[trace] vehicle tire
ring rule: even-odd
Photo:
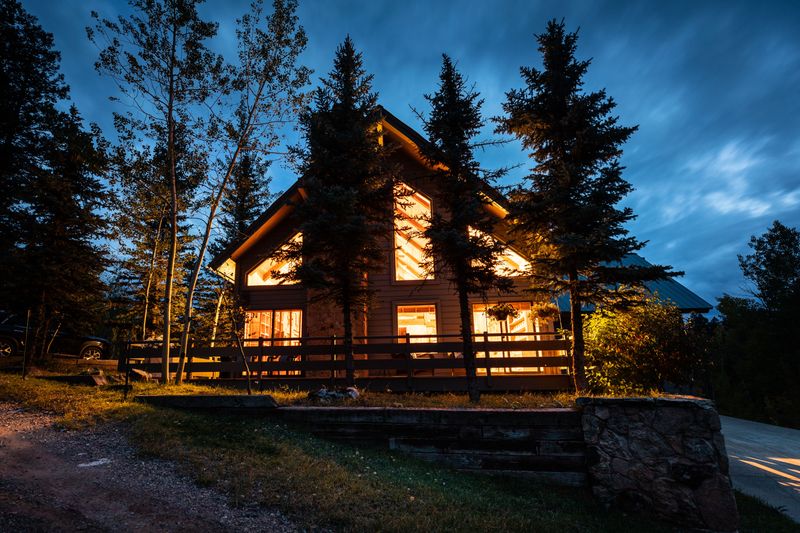
[[[94,360],[101,359],[103,355],[103,351],[101,347],[95,346],[87,346],[81,350],[80,354],[82,359],[87,360]]]
[[[17,354],[17,345],[15,341],[11,339],[3,337],[0,337],[0,358],[13,357]]]

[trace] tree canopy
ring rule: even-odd
[[[352,362],[352,315],[363,316],[372,293],[366,277],[385,265],[393,224],[391,213],[393,193],[397,183],[397,171],[389,159],[389,151],[382,143],[377,125],[380,118],[376,94],[372,89],[372,76],[365,73],[362,57],[348,36],[336,51],[332,70],[312,95],[312,102],[299,116],[304,145],[298,152],[301,183],[308,196],[296,208],[297,229],[302,233],[302,243],[295,243],[275,252],[278,256],[295,264],[283,279],[300,281],[308,288],[316,292],[316,301],[330,300],[341,308],[348,382],[352,384],[354,377]]]
[[[435,184],[435,198],[441,209],[430,214],[424,234],[428,242],[425,251],[431,269],[438,262],[437,274],[445,276],[458,294],[464,357],[471,399],[477,402],[479,395],[475,383],[475,358],[472,339],[473,329],[472,310],[469,304],[470,294],[484,297],[490,289],[508,290],[511,285],[511,280],[498,274],[497,265],[505,246],[493,236],[497,219],[486,208],[492,201],[488,195],[489,185],[474,155],[474,140],[484,124],[481,114],[482,101],[478,93],[471,90],[449,56],[443,55],[438,88],[434,94],[424,96],[431,108],[428,116],[423,116],[424,128],[430,143],[422,145],[421,150],[429,165],[436,169],[432,178]]]
[[[497,131],[511,134],[520,139],[535,163],[524,184],[513,190],[511,219],[515,241],[531,259],[530,275],[534,291],[569,295],[571,303],[573,368],[576,389],[584,389],[582,311],[584,304],[617,301],[634,293],[630,290],[645,281],[678,275],[665,266],[628,266],[623,263],[625,256],[641,249],[646,244],[629,235],[625,225],[634,218],[633,210],[617,205],[633,188],[622,176],[621,148],[637,128],[621,126],[612,112],[617,104],[603,90],[588,92],[582,87],[591,61],[575,59],[579,34],[567,32],[563,21],[550,20],[543,34],[537,35],[538,49],[542,57],[542,68],[522,67],[520,71],[525,87],[506,92],[505,115],[497,119]]]

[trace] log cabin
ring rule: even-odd
[[[421,230],[425,216],[436,211],[436,184],[419,148],[428,140],[382,107],[380,124],[385,142],[394,145],[392,156],[401,169],[403,182],[410,190],[410,196],[394,204],[398,215],[393,235],[387,235],[385,269],[367,276],[375,295],[368,309],[358,317],[354,326],[358,343],[407,343],[420,345],[404,352],[415,358],[458,357],[459,309],[456,295],[446,276],[434,268],[432,273],[422,267],[424,238],[408,228]],[[313,294],[300,284],[280,283],[273,274],[289,267],[270,258],[273,251],[291,241],[301,239],[291,215],[295,205],[303,201],[304,191],[299,180],[281,194],[250,227],[240,240],[232,243],[211,261],[210,268],[231,282],[247,312],[245,335],[251,347],[256,339],[275,345],[296,346],[342,335],[341,312],[331,304],[312,300]],[[569,325],[568,300],[564,297],[554,300],[548,313],[532,300],[522,275],[529,261],[510,244],[497,268],[515,280],[512,292],[476,297],[472,303],[475,340],[512,341],[504,350],[486,349],[486,360],[499,357],[504,363],[479,365],[479,373],[567,376],[563,349],[531,349],[530,341],[544,343],[536,348],[560,348],[563,344],[546,343],[559,339],[558,330]],[[648,284],[649,289],[686,312],[708,312],[712,305],[673,279]],[[496,238],[508,243],[503,219],[507,213],[503,195],[488,187],[486,208],[498,218]],[[487,310],[500,303],[508,303],[514,310],[504,319],[493,318]],[[390,357],[389,350],[365,350],[364,359]],[[390,375],[390,370],[372,369],[359,371],[359,377]],[[531,357],[551,358],[550,366],[530,366]],[[631,255],[626,261],[645,264],[645,259]],[[437,374],[433,363],[430,375]],[[452,365],[446,371],[453,375]]]

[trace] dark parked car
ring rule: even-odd
[[[67,332],[57,332],[50,349],[51,354],[64,355],[86,359],[102,359],[111,355],[111,341],[98,337],[74,335]],[[22,355],[25,345],[25,325],[17,323],[13,315],[0,315],[0,357],[10,357]],[[29,343],[34,332],[32,327],[28,336]]]

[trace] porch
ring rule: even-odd
[[[345,385],[345,366],[343,338],[329,337],[260,338],[191,343],[186,368],[186,380],[193,382],[210,382],[245,387],[248,375],[254,387],[261,389],[280,387],[304,390]],[[408,335],[354,337],[354,364],[357,386],[365,390],[407,392],[464,392],[467,387],[461,337],[457,335]],[[568,341],[553,331],[533,333],[482,333],[473,336],[478,386],[483,391],[509,392],[566,390],[570,388]],[[126,372],[136,369],[161,376],[161,341],[129,343],[119,369]],[[177,356],[170,360],[170,373],[177,372]]]

